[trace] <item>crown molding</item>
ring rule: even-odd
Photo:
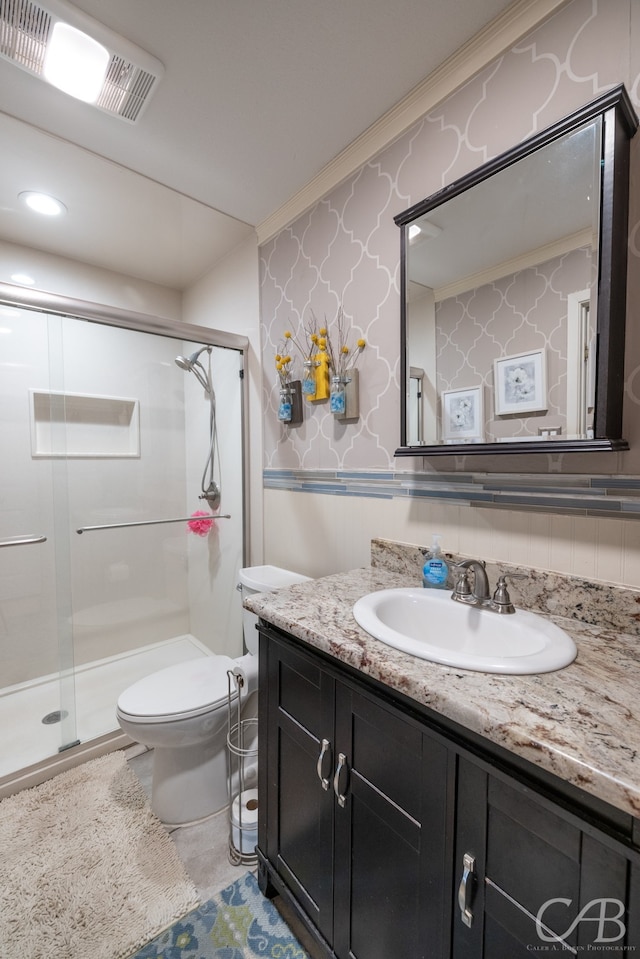
[[[451,297],[457,296],[503,278],[562,256],[584,246],[597,250],[598,238],[590,227],[576,233],[566,236],[469,276],[464,277],[459,280],[433,290],[434,302],[439,303]]]
[[[394,141],[415,123],[493,60],[509,49],[523,37],[571,0],[518,0],[492,21],[416,87],[404,98],[367,129],[329,163],[297,193],[256,227],[259,245],[269,241],[357,170]]]

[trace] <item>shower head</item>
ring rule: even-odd
[[[201,353],[206,351],[210,354],[213,346],[207,345],[194,352],[187,357],[180,355],[175,358],[176,365],[187,372],[193,372],[200,383],[209,394],[212,394],[212,387],[205,369],[198,359]]]
[[[192,372],[203,387],[207,395],[210,407],[209,424],[209,447],[208,454],[201,483],[202,492],[200,498],[206,500],[211,510],[218,509],[221,499],[220,484],[214,480],[215,455],[218,451],[215,396],[210,375],[197,357],[205,351],[210,355],[213,349],[212,345],[205,345],[191,354],[187,357],[180,355],[175,358],[175,362],[178,367],[188,372]]]
[[[180,355],[175,359],[176,364],[182,369],[186,371],[192,371],[194,366],[200,354],[205,351],[211,354],[212,348],[209,344],[197,350],[187,357]]]

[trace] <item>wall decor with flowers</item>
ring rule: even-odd
[[[291,394],[298,391],[310,404],[329,399],[331,413],[339,420],[355,419],[359,418],[359,372],[355,366],[366,344],[364,338],[359,338],[353,346],[349,344],[350,334],[341,307],[331,329],[328,325],[320,326],[314,313],[310,310],[310,321],[300,336],[286,329],[275,357],[276,367],[280,382],[280,401],[278,409],[278,419],[289,425],[298,425],[302,420],[302,408],[300,403],[299,419],[295,399]],[[294,379],[294,352],[302,367],[301,379]]]
[[[358,359],[367,344],[363,338],[357,340],[355,347],[349,347],[349,333],[346,328],[343,310],[339,308],[334,327],[334,342],[328,335],[327,346],[330,359],[331,376],[330,407],[332,413],[339,419],[355,419],[359,417],[359,372],[356,367]]]
[[[292,356],[285,352],[286,346],[279,348],[275,356],[275,363],[279,381],[279,392],[278,419],[284,424],[291,426],[296,426],[301,424],[303,420],[301,390],[301,382],[293,379]]]

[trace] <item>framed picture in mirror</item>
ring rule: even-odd
[[[533,351],[500,358],[494,361],[494,390],[495,412],[497,416],[546,411],[548,407],[547,400],[546,361],[545,348]]]
[[[442,439],[446,442],[482,442],[484,438],[484,419],[482,387],[451,390],[443,391],[441,395],[442,409]]]

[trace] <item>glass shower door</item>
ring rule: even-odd
[[[69,556],[70,540],[65,459],[47,456],[46,444],[55,436],[56,443],[64,443],[64,419],[58,399],[64,387],[63,334],[61,318],[34,311],[1,306],[0,310],[0,407],[3,416],[0,437],[0,674],[3,683],[0,692],[0,777],[42,760],[77,742],[73,651],[69,599]],[[38,429],[33,407],[39,406],[41,423],[46,406],[47,429]]]
[[[243,553],[242,405],[241,354],[237,350],[191,342],[176,337],[74,319],[65,328],[68,450],[67,472],[71,534],[71,587],[78,737],[83,742],[117,730],[116,705],[120,693],[138,679],[180,662],[217,653],[235,656],[242,654],[241,602],[235,587]],[[175,361],[200,351],[199,378]],[[221,490],[217,506],[199,497],[212,482]],[[191,514],[201,512],[222,516],[204,520]],[[212,408],[216,426],[212,468]],[[203,387],[205,374],[211,377],[211,393]]]
[[[242,654],[242,610],[236,583],[244,552],[243,350],[188,340],[166,333],[33,309],[0,307],[0,683],[0,779],[72,746],[118,732],[116,705],[119,694],[138,679],[174,663],[219,653],[234,657]],[[218,503],[203,494],[213,487],[220,492]],[[197,377],[188,361],[198,356]]]

